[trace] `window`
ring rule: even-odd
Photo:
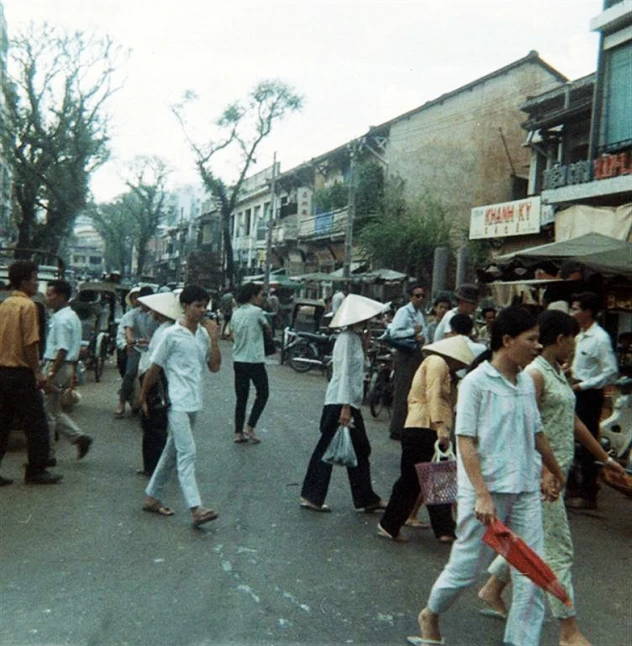
[[[602,150],[614,150],[619,149],[632,143],[632,84],[630,80],[632,76],[632,40],[622,45],[604,52],[604,82],[602,100],[602,112],[600,146]]]
[[[247,209],[244,214],[244,230],[243,234],[245,237],[249,237],[251,232],[251,209]]]

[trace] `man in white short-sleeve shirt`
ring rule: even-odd
[[[187,505],[191,512],[194,527],[218,518],[217,512],[203,507],[195,475],[195,461],[196,449],[193,433],[197,413],[202,409],[202,389],[205,367],[212,372],[217,372],[221,364],[217,323],[205,318],[209,295],[203,288],[197,285],[187,285],[180,294],[179,299],[184,311],[184,317],[181,323],[176,323],[167,330],[151,357],[151,364],[145,375],[140,397],[141,405],[146,415],[148,411],[146,397],[158,378],[160,369],[164,370],[167,379],[170,404],[168,411],[169,430],[166,445],[146,490],[147,497],[143,505],[143,510],[165,516],[173,515],[173,511],[162,503],[162,494],[173,469],[177,467],[178,479]]]

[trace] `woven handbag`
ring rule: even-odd
[[[435,452],[431,462],[420,463],[415,465],[417,472],[424,504],[428,506],[455,503],[457,495],[456,457],[453,451],[451,442],[446,451],[442,451],[437,440],[434,447]]]

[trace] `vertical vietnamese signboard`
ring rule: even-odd
[[[520,200],[491,205],[476,207],[471,211],[470,229],[469,238],[472,240],[477,239],[494,238],[533,234],[539,233],[541,225],[541,205],[539,195]]]

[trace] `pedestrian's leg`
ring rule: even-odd
[[[173,470],[176,466],[176,450],[172,432],[170,430],[166,443],[155,470],[145,490],[147,496],[156,500],[161,501],[165,485],[166,485]]]
[[[341,406],[329,405],[324,407],[320,423],[320,438],[311,457],[301,490],[301,497],[316,506],[321,507],[325,502],[332,471],[332,465],[324,462],[322,458],[337,429]]]
[[[421,636],[426,639],[440,640],[439,617],[450,608],[463,591],[476,582],[486,564],[491,558],[491,550],[482,540],[486,527],[478,521],[474,513],[475,495],[471,492],[459,494],[457,508],[458,518],[456,534],[458,539],[452,546],[448,563],[434,584],[426,606],[419,614]]]
[[[248,424],[246,430],[246,434],[252,436],[255,428],[268,400],[269,393],[268,378],[265,364],[250,364],[249,368],[250,376],[255,387],[256,393],[256,397],[249,416]]]
[[[510,567],[506,561],[502,556],[497,556],[488,569],[490,577],[478,593],[478,597],[495,612],[502,616],[507,616],[507,608],[502,598],[502,594],[504,590],[511,581]]]
[[[153,412],[148,416],[142,416],[143,439],[142,442],[143,467],[144,472],[151,476],[155,470],[166,443],[168,422],[166,410],[158,413]]]
[[[176,450],[178,476],[182,492],[189,510],[201,506],[201,500],[195,476],[195,467],[196,447],[192,431],[195,420],[195,414],[169,410],[168,415]]]
[[[140,354],[137,350],[133,350],[127,355],[126,371],[122,381],[119,396],[119,407],[116,412],[123,412],[125,407],[125,403],[129,401],[131,403],[133,400],[133,396],[140,358]]]
[[[582,446],[578,446],[575,455],[575,477],[571,479],[571,484],[575,490],[569,493],[569,497],[579,497],[591,506],[596,506],[598,487],[598,471],[594,457],[589,450]],[[601,412],[603,404],[603,391],[597,390],[588,390],[576,392],[576,412],[578,416],[588,429],[593,437],[597,439],[599,435],[599,427]]]
[[[0,463],[6,453],[11,429],[11,424],[15,414],[15,409],[13,401],[13,390],[15,386],[15,380],[11,377],[12,369],[8,369],[0,368]],[[0,477],[0,482],[10,484],[12,481],[8,479]]]
[[[526,577],[513,568],[512,572],[513,598],[507,621],[504,639],[506,643],[515,646],[537,646],[540,642],[540,636],[545,613],[544,592]],[[543,542],[540,491],[518,494],[513,497],[513,502],[506,511],[506,523],[510,529],[523,539],[528,546],[535,550],[538,554],[543,555]]]
[[[420,437],[421,429],[404,429],[401,441],[402,453],[400,463],[400,476],[394,484],[388,504],[380,522],[381,527],[392,537],[398,537],[401,528],[407,520],[420,492],[420,487],[415,465],[423,460],[422,443]]]
[[[393,402],[391,412],[390,428],[389,432],[391,439],[401,439],[407,414],[407,399],[414,374],[417,366],[414,358],[400,351],[396,351],[394,359],[393,390]]]
[[[50,458],[50,434],[41,391],[37,389],[33,373],[26,368],[20,379],[21,387],[14,392],[15,403],[18,415],[22,422],[27,439],[28,464],[26,470],[27,477],[38,474],[45,470],[47,463]]]
[[[354,426],[349,430],[357,459],[357,467],[347,467],[347,472],[351,490],[354,507],[358,509],[363,509],[380,503],[380,497],[373,489],[371,478],[370,463],[371,446],[369,441],[361,412],[352,408],[352,414]]]
[[[233,366],[234,370],[234,386],[236,398],[235,409],[235,432],[236,436],[235,441],[242,441],[245,421],[247,401],[249,393],[250,379],[247,364],[240,362],[234,362]]]

